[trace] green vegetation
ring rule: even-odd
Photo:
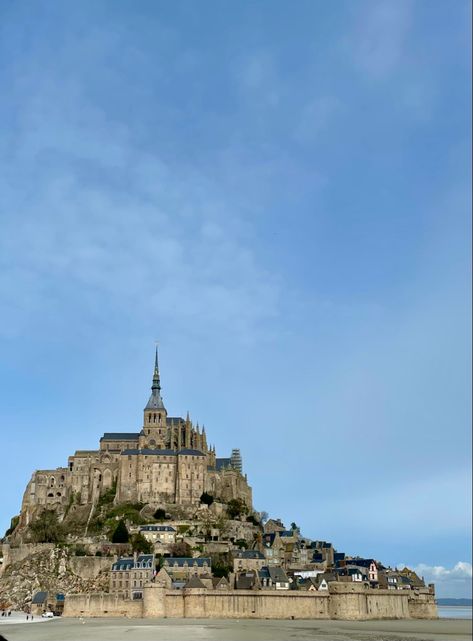
[[[227,504],[227,513],[229,518],[234,519],[248,513],[248,508],[245,503],[242,499],[231,499]]]
[[[164,509],[160,508],[158,508],[153,515],[156,520],[160,521],[164,521],[166,518],[166,513]]]
[[[112,535],[111,540],[114,543],[129,543],[129,533],[125,523],[122,518],[118,523]]]
[[[187,524],[182,524],[177,526],[177,530],[179,534],[183,534],[187,533],[190,529],[191,526]]]
[[[229,553],[222,553],[220,554],[215,554],[211,555],[212,572],[214,576],[219,578],[222,577],[228,578],[229,573],[233,570],[233,566],[231,557]]]
[[[58,521],[57,513],[53,510],[44,510],[36,520],[30,525],[30,529],[33,541],[37,543],[57,543],[64,540],[64,530],[62,526]]]
[[[133,552],[137,551],[135,552],[146,554],[151,554],[153,550],[153,544],[147,540],[141,533],[137,533],[132,536],[131,540],[131,544]]]
[[[87,552],[84,546],[79,544],[75,546],[74,551],[75,556],[86,556],[87,554]]]
[[[235,541],[235,546],[236,544],[239,548],[240,549],[246,549],[248,548],[248,544],[246,540],[244,539],[239,539]]]
[[[204,491],[200,498],[200,502],[209,506],[214,502],[214,497],[210,494]]]
[[[4,536],[8,536],[13,533],[17,526],[19,522],[20,516],[18,515],[14,516],[11,520],[10,526],[6,531]]]

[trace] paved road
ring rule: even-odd
[[[412,620],[388,621],[335,621],[217,620],[166,619],[162,620],[106,619],[57,619],[40,624],[22,623],[0,626],[0,633],[9,641],[280,641],[471,641],[471,621],[448,619],[430,621]]]

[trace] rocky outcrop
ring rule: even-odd
[[[55,547],[31,554],[23,559],[9,564],[3,572],[0,583],[0,602],[13,608],[21,610],[27,608],[35,592],[43,590],[54,594],[58,593],[71,594],[95,592],[107,592],[109,587],[109,579],[108,570],[111,561],[102,560],[104,568],[91,578],[83,578],[82,564],[78,561],[79,557],[70,555],[66,548]],[[94,573],[90,572],[89,576]]]

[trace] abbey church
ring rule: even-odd
[[[62,512],[72,502],[83,505],[94,504],[104,492],[116,486],[115,503],[137,502],[159,506],[173,504],[185,506],[197,506],[203,493],[208,493],[224,502],[234,499],[242,499],[251,510],[252,504],[252,493],[246,477],[242,472],[242,462],[239,450],[235,449],[229,458],[217,458],[215,448],[208,445],[205,428],[200,429],[198,424],[194,425],[189,417],[170,417],[163,402],[157,350],[150,396],[144,409],[142,430],[138,432],[106,433],[100,438],[99,450],[77,450],[68,460],[68,466],[50,470],[38,470],[34,472],[24,494],[21,513],[22,524],[27,525],[39,507],[55,508]]]

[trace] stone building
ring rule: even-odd
[[[133,599],[142,598],[143,586],[155,575],[155,564],[154,555],[150,554],[146,554],[138,555],[136,554],[132,557],[122,557],[113,563],[110,574],[110,592],[124,592],[129,598]]]
[[[243,472],[240,451],[234,450],[231,458],[217,458],[215,447],[208,444],[205,427],[200,428],[198,423],[194,425],[187,413],[186,418],[169,416],[162,397],[157,350],[150,396],[143,412],[142,430],[135,432],[106,432],[100,439],[99,448],[95,450],[77,450],[68,460],[68,466],[50,470],[38,470],[33,474],[24,494],[21,513],[21,524],[26,525],[40,508],[46,507],[64,511],[70,502],[85,505],[94,504],[103,493],[116,487],[115,502],[140,502],[155,505],[176,504],[186,506],[198,505],[204,491],[225,502],[234,499],[241,499],[252,509],[252,491]]]

